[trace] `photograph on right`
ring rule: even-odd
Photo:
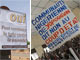
[[[80,0],[31,0],[31,60],[80,60]]]

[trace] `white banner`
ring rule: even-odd
[[[53,50],[57,49],[58,48],[64,44],[66,42],[70,40],[72,39],[70,38],[72,38],[79,34],[80,32],[79,33],[80,29],[80,26],[78,21],[76,17],[75,16],[68,7],[63,0],[59,0],[59,1],[55,3],[55,4],[51,6],[36,17],[34,17],[36,18],[32,20],[32,23],[33,25],[40,35],[45,42],[48,47]]]
[[[5,9],[0,9],[0,49],[4,50],[5,49],[22,49],[27,48],[27,37],[26,24],[26,15],[23,13],[16,12],[12,11],[4,10]]]

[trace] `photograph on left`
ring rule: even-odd
[[[0,0],[0,60],[30,60],[30,0]]]

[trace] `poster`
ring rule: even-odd
[[[68,7],[63,0],[61,0],[57,1],[54,5],[51,6],[36,17],[33,19],[32,20],[32,24],[42,38],[45,42],[48,47],[52,50],[54,50],[58,48],[68,41],[72,39],[70,38],[72,38],[79,34],[80,29],[79,20],[78,22],[77,18],[71,11]]]
[[[0,10],[0,50],[2,50],[9,49],[7,50],[16,49],[23,49],[27,48],[27,32],[26,29],[27,31],[26,27],[27,29],[26,24],[26,17],[25,13],[23,13],[12,11],[1,9]]]

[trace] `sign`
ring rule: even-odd
[[[26,17],[24,13],[20,13],[12,11],[4,10],[5,9],[0,9],[0,50],[11,49],[22,49],[27,48],[27,37],[26,24]]]
[[[35,28],[38,32],[39,34],[45,42],[48,47],[53,50],[54,50],[58,48],[64,44],[64,43],[68,41],[72,38],[76,36],[79,32],[80,29],[79,26],[80,28],[79,23],[76,17],[75,16],[68,7],[63,0],[60,0],[53,5],[44,11],[40,14],[34,19],[33,18],[32,23]]]

